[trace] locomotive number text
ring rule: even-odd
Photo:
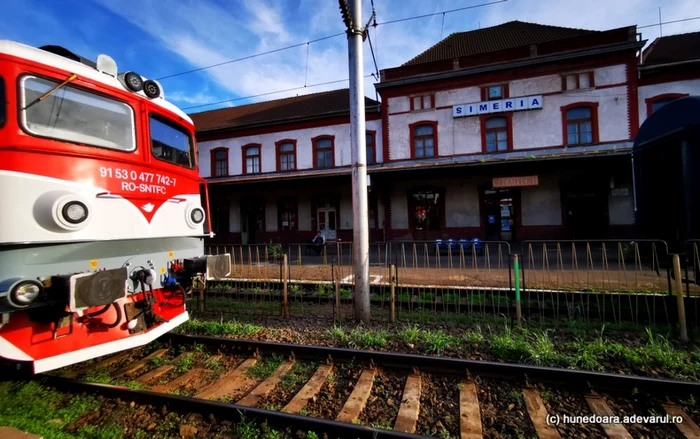
[[[176,179],[168,176],[155,173],[137,171],[117,168],[105,167],[99,167],[100,176],[104,178],[121,180],[121,190],[132,192],[159,193],[165,194],[167,187],[174,187],[176,184]]]

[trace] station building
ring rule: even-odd
[[[634,26],[597,32],[513,21],[494,27],[453,34],[399,67],[383,70],[376,86],[381,102],[366,97],[370,240],[377,241],[477,238],[515,242],[536,239],[592,239],[633,237],[636,231],[630,150],[640,124],[653,111],[673,99],[700,92],[700,32],[659,38],[642,52],[645,42]],[[328,240],[352,240],[351,163],[348,89],[344,89],[192,114],[198,132],[200,173],[209,180],[216,243],[307,242],[321,229]]]

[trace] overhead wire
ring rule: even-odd
[[[345,34],[345,32],[335,34],[310,40],[306,42],[295,44],[280,48],[258,53],[243,57],[215,64],[194,69],[161,77],[156,79],[161,80],[184,75],[254,58],[291,49],[297,47],[307,44],[307,61],[304,87],[298,87],[242,97],[228,99],[210,103],[191,106],[181,108],[185,110],[193,109],[250,99],[281,93],[300,90],[304,88],[308,88],[348,81],[348,79],[332,81],[310,85],[306,84],[308,76],[308,52],[310,44],[334,38]],[[398,19],[380,23],[377,22],[374,4],[374,0],[371,0],[373,15],[371,19],[372,25],[375,29],[375,38],[376,36],[376,29],[378,26],[407,21],[439,15],[444,15],[450,13],[507,2],[508,0],[500,0],[443,11]],[[375,74],[367,75],[364,78],[373,77],[378,81],[379,79],[379,70],[370,35],[368,30],[367,34],[375,68]]]
[[[218,63],[193,69],[164,76],[154,79],[162,80],[202,71],[217,67],[247,60],[266,55],[272,54],[313,43],[315,43],[345,35],[346,31],[334,34],[325,36],[294,44],[279,48],[257,53],[242,57],[225,61]],[[378,26],[413,20],[437,15],[450,13],[507,2],[508,0],[498,0],[495,1],[444,11],[416,16],[403,18],[380,23],[374,22],[374,27]]]
[[[343,79],[341,80],[337,80],[325,82],[302,86],[280,90],[242,97],[233,98],[205,104],[200,104],[192,106],[180,108],[183,110],[186,110],[216,105],[255,98],[260,97],[276,94],[300,90],[314,87],[327,85],[349,81],[349,79]],[[373,75],[365,75],[364,78],[368,78]]]

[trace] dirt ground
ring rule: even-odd
[[[668,291],[668,279],[665,271],[656,272],[650,270],[636,271],[632,269],[615,269],[608,270],[560,270],[526,269],[521,281],[524,288],[533,289],[547,289],[581,291],[628,292],[648,293],[662,293]],[[442,267],[438,268],[412,267],[397,267],[397,282],[399,286],[412,286],[425,287],[436,286],[510,288],[514,283],[514,274],[505,267],[455,268]],[[330,282],[337,278],[343,283],[352,283],[352,266],[308,265],[289,265],[289,279],[299,281],[319,281]],[[280,279],[280,266],[276,264],[262,264],[258,265],[236,265],[228,279],[232,281],[276,281]],[[370,282],[374,284],[389,285],[389,267],[374,267],[370,266]],[[688,288],[691,294],[700,294],[700,286],[692,284]]]

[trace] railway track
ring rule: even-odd
[[[693,420],[700,420],[700,383],[446,358],[195,336],[170,334],[165,346],[144,355],[126,352],[39,378],[48,385],[73,392],[85,392],[187,412],[210,414],[232,420],[245,416],[276,427],[317,432],[318,436],[363,438],[436,436],[469,439],[485,437],[536,437],[550,439],[573,437],[630,438],[700,438],[700,430]],[[625,423],[622,419],[629,415],[659,416]],[[567,422],[566,416],[589,416],[587,420]],[[682,422],[658,423],[666,415]],[[620,422],[590,416],[619,416]],[[96,380],[120,385],[91,383]]]

